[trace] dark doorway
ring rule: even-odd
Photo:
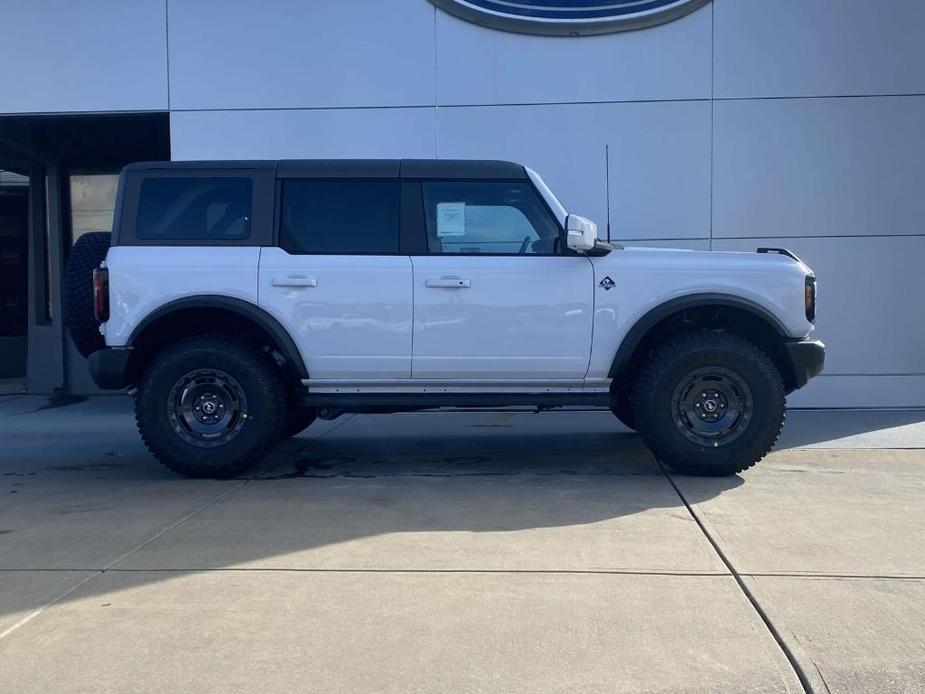
[[[0,116],[0,168],[21,173],[20,188],[11,195],[16,198],[16,223],[7,222],[2,211],[0,284],[4,300],[0,316],[0,379],[8,372],[23,377],[29,393],[99,393],[90,379],[85,359],[74,349],[64,328],[61,313],[64,269],[71,246],[85,232],[111,230],[118,173],[123,166],[133,161],[169,159],[169,116],[165,113]],[[16,251],[7,256],[7,236],[16,239]],[[10,392],[10,383],[3,382],[1,392]],[[7,314],[7,295],[11,313]]]
[[[21,390],[26,373],[28,307],[28,226],[29,212],[28,179],[12,172],[0,170],[0,381],[0,392]]]

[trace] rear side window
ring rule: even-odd
[[[351,254],[380,255],[397,254],[399,250],[399,183],[395,181],[339,181],[285,181],[282,188],[280,246],[288,252],[295,254]]]
[[[135,231],[137,239],[150,240],[220,241],[246,239],[250,236],[252,212],[252,183],[250,178],[228,177],[148,177],[141,182]]]

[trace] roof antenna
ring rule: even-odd
[[[609,170],[609,144],[605,144],[605,184],[606,188],[605,192],[606,196],[606,218],[607,242],[611,243],[610,201]]]

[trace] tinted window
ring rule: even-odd
[[[399,252],[399,183],[391,181],[290,181],[283,184],[280,245],[289,252],[307,254],[393,254]]]
[[[147,178],[141,183],[136,230],[136,238],[150,240],[234,240],[247,238],[250,233],[252,197],[252,186],[250,178],[220,177],[167,177],[161,178]]]
[[[554,254],[561,231],[530,185],[522,182],[500,182],[424,182],[423,189],[429,248],[431,253],[495,254]]]

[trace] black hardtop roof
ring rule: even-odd
[[[514,162],[495,160],[428,159],[338,159],[294,160],[236,160],[136,162],[125,167],[125,171],[186,170],[275,170],[278,178],[394,178],[417,179],[437,178],[464,179],[523,179],[528,177],[523,166]]]

